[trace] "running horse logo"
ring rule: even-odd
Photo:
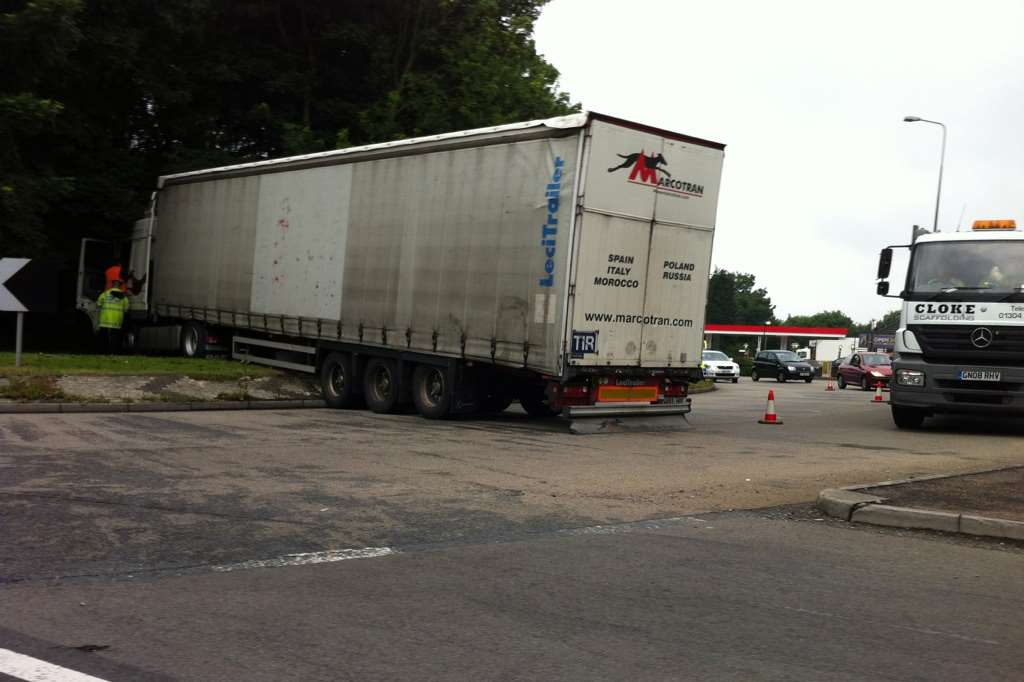
[[[666,168],[660,167],[669,165],[661,153],[646,155],[642,149],[640,152],[626,155],[617,154],[623,161],[620,165],[609,168],[609,173],[622,169],[632,167],[629,177],[629,181],[636,181],[639,175],[639,182],[658,184],[658,172],[664,173],[667,177],[672,178],[671,174]]]

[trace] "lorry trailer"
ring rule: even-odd
[[[135,223],[128,266],[146,283],[132,299],[123,337],[130,348],[179,352],[192,358],[219,351],[237,359],[316,375],[328,406],[342,408],[365,404],[374,412],[392,412],[410,403],[427,418],[501,410],[517,399],[530,415],[606,416],[688,413],[688,383],[699,380],[705,307],[724,145],[596,113],[567,116],[160,176],[147,217]],[[108,242],[83,241],[77,306],[96,320],[95,302],[114,248]]]
[[[899,428],[919,428],[927,417],[938,414],[1024,415],[1024,235],[1011,220],[976,220],[970,232],[927,233],[917,238],[912,245],[882,249],[878,272],[878,294],[890,296],[888,280],[894,248],[910,248],[910,260],[905,284],[898,296],[903,299],[900,326],[896,333],[891,392],[892,417]]]

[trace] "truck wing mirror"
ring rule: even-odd
[[[877,275],[877,279],[886,279],[890,273],[893,255],[893,251],[891,247],[887,247],[880,252],[880,256]]]
[[[889,291],[889,282],[885,281],[879,281],[877,284],[876,291],[878,295],[883,296],[887,296]]]

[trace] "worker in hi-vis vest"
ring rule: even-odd
[[[121,347],[121,332],[125,315],[129,308],[129,298],[122,288],[123,281],[115,280],[110,287],[98,297],[97,302],[99,313],[99,331],[107,352],[111,354],[117,353]]]

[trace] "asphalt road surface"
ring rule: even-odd
[[[1019,679],[1024,666],[1020,545],[955,540],[933,534],[868,531],[821,519],[804,505],[823,487],[1023,463],[1022,427],[1009,421],[941,420],[920,432],[895,431],[886,408],[859,391],[824,392],[824,385],[745,381],[696,398],[691,431],[571,436],[559,420],[537,423],[515,413],[487,420],[430,423],[417,417],[326,411],[0,416],[0,671],[28,680],[24,666],[36,659],[107,680],[452,679]],[[758,425],[768,388],[774,388],[783,426]]]

